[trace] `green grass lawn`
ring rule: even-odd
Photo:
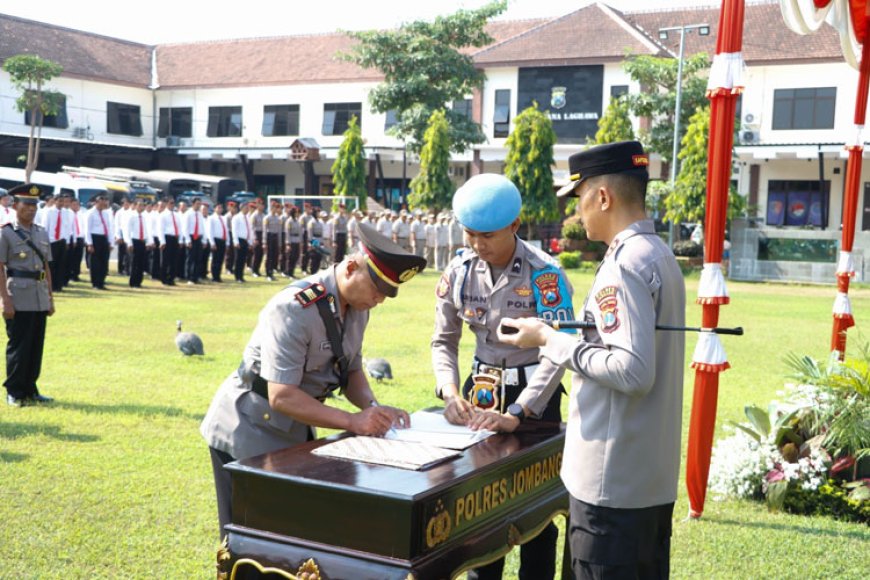
[[[254,280],[244,286],[231,283],[167,289],[148,280],[144,289],[132,291],[112,276],[109,292],[98,292],[78,283],[58,297],[58,313],[50,320],[40,389],[58,401],[50,407],[11,408],[0,404],[0,578],[212,578],[218,533],[210,461],[197,427],[218,385],[237,365],[261,307],[283,284]],[[827,519],[768,514],[763,504],[709,501],[701,521],[683,522],[688,503],[681,483],[673,540],[672,567],[673,577],[734,578],[863,578],[870,567],[870,529]],[[783,357],[788,351],[824,358],[829,350],[834,284],[826,287],[729,283],[733,304],[722,308],[721,326],[744,326],[746,336],[722,338],[733,368],[721,376],[718,427],[728,419],[740,420],[745,403],[767,404],[788,379]],[[435,404],[429,346],[432,331],[436,274],[427,272],[404,286],[400,296],[373,311],[363,355],[387,358],[392,364],[396,380],[375,387],[382,402],[413,410]],[[203,337],[206,357],[185,358],[174,348],[175,320]],[[850,331],[850,345],[857,345],[870,314],[870,289],[855,287],[850,294],[859,327]],[[697,339],[688,337],[683,429],[687,432],[694,374],[687,368]],[[572,274],[579,307],[593,275]],[[467,333],[462,350],[463,366],[470,362],[472,346]],[[688,305],[688,323],[699,323],[700,306]],[[690,299],[695,300],[697,279],[687,280]],[[509,570],[516,570],[516,553],[509,558]],[[645,475],[641,464],[636,477]]]

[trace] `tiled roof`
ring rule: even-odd
[[[694,33],[686,36],[686,52],[714,52],[720,6],[699,8],[621,13],[603,4],[593,4],[558,18],[491,22],[487,27],[495,42],[488,47],[466,50],[480,66],[554,65],[622,60],[627,50],[635,54],[667,54],[663,49],[677,53],[679,36],[676,32],[663,42],[658,40],[658,30],[663,27],[705,22],[711,25],[711,35],[703,38]],[[162,88],[254,86],[301,83],[379,81],[382,77],[376,70],[365,70],[338,58],[337,52],[348,51],[354,41],[343,33],[325,34],[158,45],[157,50],[158,83]],[[151,46],[0,14],[0,60],[26,51],[63,64],[64,75],[146,87],[151,83]],[[827,23],[815,34],[800,36],[785,28],[777,2],[771,0],[745,6],[744,59],[749,63],[842,60],[838,35]]]
[[[798,35],[785,26],[778,2],[746,4],[744,18],[743,55],[749,65],[773,61],[826,60],[843,60],[838,33],[826,23],[817,32],[806,35]],[[720,5],[688,9],[627,12],[623,14],[626,20],[643,30],[651,37],[658,40],[658,32],[660,28],[689,24],[708,23],[711,27],[710,36],[701,37],[695,32],[686,35],[685,48],[687,55],[703,51],[711,55],[715,54],[716,35],[719,27]],[[679,48],[679,31],[671,31],[667,40],[659,41],[676,55]]]
[[[338,53],[349,51],[355,41],[342,33],[312,35],[260,38],[164,45],[158,46],[159,85],[166,88],[192,86],[242,86],[352,81],[379,81],[384,77],[376,70],[364,69],[340,59]],[[543,20],[521,20],[517,21],[496,21],[488,24],[487,30],[497,44],[543,22]],[[472,54],[483,49],[470,48],[463,52]]]
[[[149,46],[6,15],[0,14],[0,61],[19,54],[34,54],[63,65],[63,75],[139,86],[149,86],[151,79],[151,50]]]
[[[621,60],[627,51],[636,54],[656,54],[663,52],[653,42],[622,19],[616,11],[600,4],[592,4],[564,16],[546,21],[506,41],[480,51],[475,56],[475,62],[483,65],[527,63],[548,64],[567,64],[584,61]]]

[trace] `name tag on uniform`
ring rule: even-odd
[[[320,342],[320,349],[321,351],[326,350],[332,350],[331,344],[329,340],[325,341]]]

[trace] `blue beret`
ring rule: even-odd
[[[496,174],[480,174],[469,179],[454,195],[452,203],[453,212],[463,227],[479,232],[493,232],[506,227],[519,217],[522,203],[520,193],[516,186],[506,177]]]

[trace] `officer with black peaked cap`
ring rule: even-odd
[[[47,231],[33,221],[42,190],[38,185],[27,183],[12,188],[9,193],[14,196],[15,217],[0,229],[0,296],[9,341],[6,350],[6,376],[7,404],[18,407],[36,403],[50,403],[53,399],[40,394],[36,383],[40,374],[47,318],[55,312],[51,286],[51,275],[49,267],[52,257]]]
[[[231,484],[229,473],[222,468],[226,463],[279,449],[314,438],[316,427],[340,429],[363,435],[383,436],[393,425],[408,425],[409,417],[404,410],[378,405],[362,368],[361,352],[364,332],[369,319],[369,310],[398,293],[399,287],[425,268],[425,260],[406,251],[367,225],[360,225],[360,251],[348,256],[342,261],[292,284],[275,295],[260,313],[257,325],[243,355],[242,364],[221,385],[201,425],[201,433],[209,445],[216,487],[221,534],[224,526],[231,521]],[[337,388],[360,410],[352,413],[325,405],[324,400]]]

